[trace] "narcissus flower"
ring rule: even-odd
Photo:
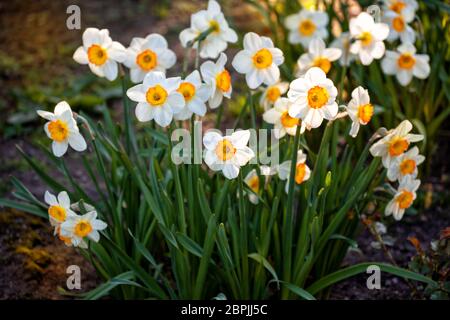
[[[207,10],[202,10],[196,13],[191,16],[191,27],[186,29],[181,32],[179,37],[183,47],[187,47],[193,41],[201,34],[209,30],[211,31],[205,39],[201,41],[199,54],[201,58],[209,58],[216,59],[220,53],[226,50],[228,42],[235,43],[238,38],[236,32],[228,26],[219,4],[213,0],[209,0]],[[193,45],[194,48],[198,49],[198,40]]]
[[[274,47],[274,45],[271,39],[267,37],[261,37],[255,33],[249,32],[244,37],[243,43],[244,49],[236,54],[232,62],[233,67],[241,74],[245,74],[247,84],[250,89],[255,89],[263,83],[267,85],[272,85],[279,81],[280,73],[278,66],[284,62],[283,52],[279,49]]]
[[[360,125],[366,125],[371,119],[373,115],[374,111],[374,107],[370,102],[370,98],[367,90],[360,86],[352,91],[352,98],[346,108],[349,116],[352,120],[352,124],[350,134],[352,137],[356,137],[359,131]]]
[[[331,120],[336,117],[338,110],[338,106],[335,100],[337,95],[337,90],[332,81],[326,77],[325,73],[321,68],[313,67],[306,72],[305,76],[297,79],[291,82],[289,90],[287,94],[289,100],[293,103],[289,110],[289,116],[302,119],[302,123],[307,129],[319,127],[324,119]]]
[[[264,88],[263,87],[263,91],[261,95],[260,102],[261,106],[266,110],[267,110],[274,105],[274,104],[282,95],[286,93],[289,87],[289,83],[287,82],[279,82],[275,84]]]
[[[53,140],[52,145],[52,151],[55,156],[60,157],[66,153],[69,145],[75,150],[80,152],[85,150],[87,147],[86,142],[80,132],[76,122],[73,116],[72,111],[68,103],[63,101],[56,105],[53,113],[41,110],[37,111],[38,115],[47,120],[49,120],[44,127],[46,133],[49,138]]]
[[[255,155],[253,151],[247,146],[250,136],[250,130],[241,130],[235,132],[229,136],[223,136],[216,132],[210,132],[206,133],[203,139],[203,143],[206,149],[205,152],[205,163],[214,171],[222,171],[225,177],[229,179],[233,179],[237,177],[241,166],[246,165]]]
[[[414,20],[414,12],[412,15],[408,16],[402,13],[398,13],[393,11],[388,11],[383,15],[383,19],[388,23],[390,29],[389,34],[387,38],[388,41],[392,41],[397,40],[399,37],[402,43],[414,43],[416,38],[414,29],[407,24]]]
[[[342,53],[341,49],[335,48],[326,48],[325,42],[319,38],[314,38],[309,44],[308,48],[308,52],[301,55],[297,62],[299,68],[299,72],[296,76],[300,76],[304,74],[312,67],[318,67],[322,69],[327,74],[331,68],[333,60],[334,62],[341,57]]]
[[[208,101],[210,108],[214,109],[218,107],[222,102],[224,96],[229,99],[230,99],[232,91],[232,85],[230,73],[225,69],[225,65],[227,61],[227,56],[223,53],[221,53],[218,60],[214,63],[211,61],[207,61],[202,64],[200,68],[201,74],[204,80],[208,85],[210,89],[210,97]]]
[[[263,114],[263,118],[267,123],[274,124],[274,134],[277,139],[280,139],[286,135],[286,133],[292,136],[295,136],[298,125],[301,125],[301,120],[297,118],[289,116],[289,109],[292,104],[287,98],[279,98],[275,103],[274,107],[268,110]],[[301,131],[304,132],[304,126]]]
[[[298,150],[297,155],[297,159],[295,172],[294,179],[296,184],[299,185],[306,181],[310,178],[311,172],[310,168],[306,164],[306,160],[307,158],[305,154],[303,154],[302,150]],[[287,194],[289,187],[289,182],[291,166],[291,160],[287,160],[280,164],[278,168],[278,175],[281,180],[287,180],[285,190]]]
[[[304,9],[296,14],[291,15],[287,17],[285,21],[285,25],[289,32],[288,41],[292,44],[302,44],[303,48],[307,48],[310,42],[313,38],[318,37],[325,40],[328,36],[327,26],[329,21],[328,15],[324,12],[316,11],[312,11]]]
[[[124,61],[124,65],[130,68],[130,77],[132,82],[137,83],[142,82],[146,74],[152,71],[159,71],[164,72],[175,64],[176,60],[176,54],[168,48],[168,44],[165,38],[159,34],[153,33],[144,38],[137,37],[132,39],[130,47],[126,49],[126,58]]]
[[[112,41],[112,40],[107,29],[100,30],[95,28],[87,28],[84,32],[82,37],[83,39],[83,46],[80,46],[74,53],[73,58],[77,63],[84,64],[88,64],[93,73],[100,77],[105,77],[112,82],[117,77],[118,71],[118,67],[117,63],[123,63],[126,57],[126,50],[123,45],[116,41]]]
[[[414,16],[415,13],[418,8],[418,3],[414,0],[384,0],[384,10],[387,11],[392,11],[397,13],[398,14],[402,14],[406,16]]]
[[[417,142],[423,140],[424,136],[419,134],[409,134],[413,127],[410,121],[404,119],[395,129],[391,130],[381,139],[374,144],[370,149],[371,154],[376,157],[382,157],[382,160],[384,167],[389,168],[392,160],[397,157],[401,155],[408,149],[411,142]]]
[[[256,195],[259,193],[260,187],[260,180],[256,170],[252,169],[246,176],[244,180],[244,181],[247,185],[254,193],[250,192],[246,192],[248,195],[250,202],[254,204],[258,204],[259,200],[258,196]]]
[[[388,179],[392,181],[401,180],[407,176],[411,176],[414,178],[417,176],[418,172],[417,166],[421,164],[425,160],[424,156],[419,154],[419,150],[416,146],[411,149],[403,154],[395,158],[391,163],[388,169],[387,174]]]
[[[420,79],[424,79],[428,77],[430,72],[429,56],[425,54],[416,54],[416,49],[413,44],[408,43],[404,43],[397,48],[397,52],[388,50],[384,59],[383,59],[381,64],[383,72],[388,75],[395,75],[399,83],[403,86],[405,86],[409,84],[414,76]]]
[[[375,23],[374,18],[369,14],[365,12],[361,12],[357,17],[350,20],[350,32],[352,37],[355,41],[350,48],[350,52],[358,55],[363,65],[370,65],[374,59],[379,59],[385,54],[385,46],[383,42],[387,37],[389,33],[389,28],[387,24],[383,23]]]
[[[351,35],[347,32],[342,32],[336,39],[331,42],[330,47],[333,48],[337,48],[341,50],[342,54],[340,58],[339,59],[339,64],[342,66],[349,66],[356,58],[356,56],[350,52],[351,39]]]
[[[200,116],[204,116],[207,110],[205,102],[209,99],[210,95],[210,89],[207,84],[202,83],[201,79],[200,74],[196,69],[192,73],[187,76],[185,80],[181,81],[177,91],[183,95],[185,101],[185,105],[182,110],[174,115],[176,120],[184,120],[189,119],[192,115],[194,113]]]
[[[104,230],[107,226],[107,224],[101,220],[97,218],[97,211],[91,211],[83,215],[70,216],[65,222],[61,224],[61,230],[60,234],[64,237],[67,237],[71,239],[72,245],[76,247],[87,248],[87,245],[84,238],[88,238],[93,241],[98,242],[100,237],[99,231]]]
[[[181,111],[185,105],[185,100],[182,94],[177,91],[180,85],[181,79],[178,77],[166,78],[164,73],[155,71],[147,74],[144,79],[142,84],[139,84],[127,90],[127,96],[132,100],[138,102],[135,113],[138,120],[142,122],[153,120],[160,126],[165,127],[171,123],[174,113],[177,113]]]
[[[49,206],[48,210],[49,218],[50,222],[52,226],[57,226],[66,221],[69,216],[76,215],[71,209],[70,205],[71,207],[70,199],[66,191],[60,192],[57,197],[46,190],[45,195],[45,201]]]
[[[392,200],[388,203],[385,209],[385,215],[388,216],[393,215],[395,220],[401,220],[404,214],[405,210],[411,206],[413,202],[416,198],[416,192],[420,185],[420,180],[414,179],[411,175],[404,177],[400,182],[398,189]]]

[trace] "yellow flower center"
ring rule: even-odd
[[[279,88],[276,86],[272,86],[267,89],[267,93],[266,96],[268,100],[272,103],[275,103],[277,99],[281,96],[281,92]]]
[[[56,229],[56,233],[57,233],[59,239],[62,241],[67,245],[71,244],[71,238],[63,236],[62,234],[61,236],[61,228],[59,225]]]
[[[65,141],[68,137],[69,133],[69,131],[67,123],[60,120],[54,120],[49,123],[48,128],[52,140],[59,142]]]
[[[216,76],[216,86],[223,92],[228,92],[231,86],[231,77],[228,71],[224,69],[223,71]]]
[[[402,154],[407,150],[409,146],[409,142],[406,140],[402,138],[398,137],[394,137],[389,143],[389,154],[392,156],[398,156]]]
[[[308,90],[308,101],[309,107],[316,109],[318,109],[324,106],[327,102],[329,98],[329,94],[325,88],[318,86],[316,86]]]
[[[390,9],[395,12],[399,14],[406,6],[406,4],[402,1],[395,1],[395,2],[391,4]]]
[[[299,33],[304,36],[311,36],[314,32],[316,30],[316,26],[310,19],[306,19],[302,21],[301,22],[298,28]]]
[[[256,174],[255,176],[251,177],[249,181],[247,183],[249,187],[253,192],[258,193],[259,191],[259,178]]]
[[[209,23],[210,28],[216,33],[220,31],[220,27],[219,23],[215,20],[211,20]]]
[[[299,120],[298,118],[294,118],[289,115],[287,111],[281,115],[281,121],[282,125],[286,128],[290,128],[299,124]]]
[[[87,53],[89,62],[98,66],[99,66],[103,65],[106,61],[108,57],[107,51],[105,49],[98,45],[94,44],[89,47]]]
[[[416,168],[416,163],[414,160],[410,159],[404,159],[400,164],[400,171],[402,175],[405,175],[412,174]]]
[[[392,25],[394,30],[398,32],[403,32],[405,28],[405,23],[402,17],[400,16],[396,16],[392,21]]]
[[[414,197],[412,192],[405,190],[403,190],[401,194],[397,197],[396,201],[398,204],[400,209],[405,209],[411,206]]]
[[[372,116],[373,116],[374,110],[373,106],[369,103],[369,104],[362,105],[358,107],[358,116],[361,121],[365,123],[367,123],[370,121]]]
[[[296,166],[295,179],[295,181],[297,184],[301,184],[304,180],[304,179],[306,172],[306,164],[304,163],[298,163]]]
[[[411,54],[405,53],[403,54],[401,54],[397,61],[398,65],[399,68],[406,69],[412,69],[415,64],[415,59]]]
[[[168,95],[167,91],[161,86],[159,85],[155,85],[157,86],[151,87],[149,88],[146,93],[146,98],[147,102],[153,106],[159,106],[165,103],[166,100]]]
[[[253,62],[255,67],[259,69],[263,69],[269,67],[272,63],[273,58],[271,53],[268,49],[264,48],[256,52],[253,57]]]
[[[54,205],[49,207],[48,212],[51,217],[60,223],[65,221],[66,219],[66,210],[62,207],[58,205]]]
[[[369,46],[372,42],[373,38],[371,33],[369,32],[363,32],[360,37],[360,40],[363,46]]]
[[[180,93],[184,96],[185,101],[189,101],[194,97],[196,90],[195,86],[192,84],[188,82],[182,82],[177,90]]]
[[[145,71],[149,71],[153,69],[157,64],[157,55],[151,50],[147,49],[138,54],[136,58],[136,62],[139,67]]]
[[[78,237],[82,238],[86,236],[91,233],[93,229],[92,226],[89,221],[85,220],[81,220],[77,222],[74,228],[74,232]]]
[[[331,68],[331,62],[326,58],[319,57],[314,60],[313,65],[314,67],[318,67],[322,69],[325,73],[328,73]]]
[[[222,139],[217,145],[215,151],[218,158],[223,161],[226,161],[230,159],[235,155],[236,151],[236,149],[230,141],[226,139]]]

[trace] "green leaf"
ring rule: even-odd
[[[200,258],[202,258],[203,254],[203,250],[197,243],[187,236],[183,234],[177,232],[176,237],[179,243],[187,250],[191,253]]]
[[[96,288],[82,295],[83,299],[90,300],[95,300],[100,298],[108,294],[113,289],[118,286],[123,285],[129,285],[133,286],[142,287],[142,286],[135,282],[129,280],[134,278],[134,274],[133,271],[128,271],[114,277],[108,281],[100,285]]]
[[[258,253],[250,253],[252,254],[248,254],[248,257],[256,261],[264,266],[264,268],[268,270],[272,276],[274,281],[278,282],[277,283],[277,286],[279,286],[279,280],[276,272],[271,265],[263,256]]]
[[[299,287],[293,284],[285,282],[282,282],[283,285],[289,289],[289,290],[297,295],[302,298],[306,300],[316,300],[316,299],[311,293],[306,290]]]

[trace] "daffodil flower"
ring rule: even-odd
[[[244,37],[243,43],[244,49],[237,53],[232,62],[233,67],[240,73],[245,75],[247,84],[251,90],[258,88],[261,84],[272,85],[279,81],[280,77],[280,72],[278,66],[284,62],[283,52],[279,49],[274,47],[274,45],[271,39],[267,37],[261,37],[255,33],[249,32]]]
[[[156,71],[148,73],[145,77],[142,84],[139,84],[127,90],[127,96],[132,100],[138,103],[135,112],[137,119],[142,122],[153,120],[160,126],[165,127],[171,123],[174,113],[177,113],[181,111],[185,105],[185,100],[182,94],[177,91],[180,85],[181,79],[178,77],[166,78],[164,73]]]
[[[323,39],[327,39],[328,35],[327,27],[329,20],[327,13],[319,11],[315,11],[304,9],[295,14],[290,15],[286,18],[285,23],[286,28],[289,30],[288,41],[292,44],[301,44],[305,48],[307,48],[311,40],[317,37]]]
[[[413,129],[411,122],[407,120],[403,120],[395,129],[391,130],[381,139],[372,145],[370,149],[371,154],[375,157],[382,157],[382,161],[385,168],[389,168],[392,160],[397,157],[403,154],[409,147],[410,143],[419,141],[423,140],[424,136],[419,134],[412,134],[408,133]]]
[[[319,38],[314,38],[309,44],[308,48],[308,52],[301,55],[297,62],[299,70],[297,76],[300,76],[304,74],[312,67],[319,67],[327,74],[330,70],[333,62],[337,60],[341,57],[342,53],[341,49],[335,48],[326,48],[325,42]]]
[[[45,201],[49,206],[48,210],[49,218],[51,225],[55,227],[58,226],[67,220],[68,217],[75,215],[71,208],[70,199],[66,191],[60,192],[57,197],[46,190],[44,197]]]
[[[414,20],[414,12],[412,15],[408,16],[404,14],[391,11],[386,11],[383,16],[383,20],[388,24],[390,29],[389,34],[387,38],[388,41],[392,41],[397,40],[399,37],[402,43],[414,43],[416,38],[414,29],[407,24]]]
[[[246,176],[244,179],[244,181],[248,186],[254,193],[248,192],[248,196],[251,203],[256,204],[258,204],[259,200],[258,196],[256,195],[259,193],[260,187],[260,180],[256,170],[252,169]]]
[[[319,127],[324,119],[331,120],[336,117],[338,110],[338,106],[335,100],[337,95],[337,90],[332,81],[326,77],[325,73],[321,68],[313,67],[307,71],[304,77],[299,78],[291,82],[289,90],[287,94],[288,98],[292,105],[289,109],[289,116],[302,119],[302,123],[307,129]]]
[[[416,146],[411,149],[403,154],[395,158],[391,163],[388,169],[387,174],[388,179],[392,181],[401,180],[407,176],[412,176],[413,178],[417,177],[418,171],[417,166],[421,164],[425,160],[424,156],[419,154],[419,150]]]
[[[360,86],[353,90],[351,95],[352,97],[346,108],[348,114],[352,121],[352,125],[351,127],[350,134],[352,137],[356,137],[359,131],[360,125],[367,125],[371,119],[373,115],[374,111],[374,107],[370,102],[370,97],[367,90]]]
[[[384,7],[383,5],[384,12],[385,11],[392,11],[398,14],[402,14],[406,16],[414,16],[415,13],[418,8],[418,4],[416,0],[383,0]]]
[[[118,62],[121,63],[126,59],[126,50],[123,45],[116,41],[112,41],[112,40],[107,29],[100,30],[95,28],[87,28],[84,32],[82,37],[83,39],[83,46],[81,46],[74,52],[73,59],[80,64],[88,64],[93,73],[100,77],[105,77],[109,80],[112,81],[117,78],[118,72]]]
[[[182,110],[178,113],[174,114],[174,118],[177,120],[185,120],[190,118],[193,113],[200,116],[204,116],[206,112],[207,108],[205,102],[209,99],[210,95],[210,89],[207,84],[202,83],[201,79],[200,74],[196,69],[192,73],[187,76],[185,80],[181,81],[177,91],[182,94],[185,100],[185,105]]]
[[[97,211],[92,211],[82,215],[70,216],[65,222],[61,224],[61,229],[60,234],[64,237],[70,238],[73,246],[83,248],[87,248],[87,245],[84,238],[88,238],[93,241],[98,242],[100,237],[99,231],[104,230],[107,226],[107,224],[101,220],[97,219]]]
[[[379,59],[385,54],[385,46],[383,40],[385,40],[389,33],[389,28],[387,24],[383,23],[375,23],[374,18],[366,12],[361,12],[357,17],[350,20],[350,32],[352,37],[355,41],[350,45],[350,52],[353,54],[358,55],[360,60],[363,65],[370,65],[374,59]]]
[[[267,110],[274,105],[277,100],[284,94],[286,93],[289,87],[289,83],[287,82],[278,82],[278,83],[262,88],[262,93],[260,99],[260,103],[264,110]]]
[[[200,68],[201,74],[204,80],[209,87],[210,91],[209,97],[208,101],[210,108],[214,109],[218,107],[222,102],[224,96],[229,99],[231,98],[232,88],[231,76],[227,69],[225,69],[225,65],[227,61],[227,57],[224,53],[220,53],[219,57],[215,64],[211,61],[207,61],[202,64]]]
[[[57,157],[63,156],[66,152],[69,145],[75,150],[80,152],[85,150],[87,147],[86,142],[80,132],[72,113],[72,111],[68,103],[63,101],[56,105],[53,113],[41,110],[37,111],[38,115],[49,121],[43,126],[47,135],[52,141],[52,148],[53,154]]]
[[[310,168],[306,165],[306,161],[307,157],[302,150],[298,150],[297,155],[297,159],[294,178],[295,184],[299,185],[306,181],[310,178],[311,172]],[[289,187],[289,182],[291,166],[291,160],[287,160],[280,164],[278,168],[278,175],[281,180],[287,180],[285,188],[286,193],[288,193]]]
[[[237,177],[239,173],[240,167],[246,165],[255,155],[253,151],[247,146],[250,136],[250,130],[239,130],[228,136],[223,136],[216,132],[210,132],[206,133],[203,139],[203,143],[206,149],[205,152],[205,162],[212,171],[222,171],[224,175],[227,179],[233,179]]]
[[[263,115],[263,120],[269,123],[274,125],[274,136],[278,139],[283,138],[286,134],[286,133],[292,136],[295,136],[298,125],[301,125],[301,120],[297,118],[289,116],[289,109],[292,104],[287,98],[279,98],[275,103],[274,107],[266,111]],[[306,129],[302,126],[302,132]]]
[[[415,179],[409,175],[400,181],[399,186],[396,193],[391,201],[387,205],[385,209],[385,215],[388,216],[392,215],[396,221],[401,220],[404,214],[405,210],[411,206],[413,202],[416,198],[416,192],[420,185],[420,180]]]
[[[130,77],[132,82],[137,83],[142,82],[146,74],[152,71],[158,71],[165,72],[175,64],[176,60],[176,56],[174,52],[168,48],[168,44],[165,38],[158,34],[154,33],[149,35],[145,38],[141,38],[137,37],[132,39],[130,46],[126,51],[126,58],[124,61],[124,65],[130,69]]]
[[[395,75],[399,83],[403,86],[405,86],[409,84],[414,76],[420,79],[424,79],[428,77],[430,73],[429,56],[425,54],[416,54],[416,48],[411,43],[404,43],[399,46],[396,51],[392,51],[388,50],[385,57],[382,61],[381,66],[384,73],[388,75]]]

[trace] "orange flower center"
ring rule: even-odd
[[[281,92],[279,88],[276,86],[272,86],[267,89],[267,95],[266,93],[267,98],[271,103],[275,103],[277,99],[281,96]]]
[[[228,92],[231,86],[231,77],[228,71],[224,69],[223,71],[216,76],[216,86],[223,92]]]
[[[58,222],[62,223],[63,222],[66,220],[66,210],[62,207],[58,205],[53,205],[55,206],[50,206],[48,210],[49,215]]]
[[[331,62],[326,58],[319,57],[314,60],[313,65],[314,67],[318,67],[324,71],[326,73],[328,73],[331,68]]]
[[[301,22],[298,28],[299,33],[304,36],[311,36],[314,32],[316,29],[316,25],[310,19],[306,19],[302,21]]]
[[[261,69],[267,68],[268,67],[272,64],[273,58],[271,52],[267,49],[263,48],[256,52],[253,57],[253,62],[256,68]]]
[[[146,93],[146,99],[149,104],[153,106],[159,106],[165,103],[166,99],[167,99],[168,95],[167,91],[161,86],[159,85],[155,85],[157,86],[151,87],[149,88]]]
[[[209,23],[210,28],[214,31],[212,32],[218,33],[220,31],[220,27],[219,23],[215,20],[211,20]]]
[[[256,174],[255,176],[251,177],[249,181],[247,183],[250,188],[253,192],[258,193],[259,191],[259,178]]]
[[[69,131],[67,123],[60,120],[54,120],[49,123],[48,128],[52,140],[59,142],[65,141],[68,137],[69,133]]]
[[[371,33],[369,32],[363,32],[360,37],[360,40],[363,46],[369,46],[372,42],[373,38]]]
[[[58,236],[58,238],[62,241],[67,245],[70,245],[71,243],[71,238],[63,236],[62,234],[61,236],[61,228],[58,226],[56,230],[56,232]]]
[[[364,123],[368,123],[371,119],[372,115],[373,117],[374,110],[373,106],[369,103],[369,104],[359,106],[358,111],[358,116],[360,120]]]
[[[394,30],[398,32],[403,32],[405,28],[405,23],[402,17],[400,16],[396,16],[392,21],[392,25]]]
[[[289,115],[287,111],[281,115],[281,121],[282,125],[286,128],[290,128],[294,126],[298,125],[300,120],[298,118],[294,118]]]
[[[218,158],[223,161],[226,161],[230,159],[235,155],[236,151],[236,149],[230,141],[226,139],[222,139],[217,145],[215,151]]]
[[[403,69],[412,69],[415,64],[415,59],[411,54],[405,53],[403,54],[401,54],[397,62],[399,67]]]
[[[410,159],[404,159],[400,164],[400,171],[402,175],[406,175],[411,174],[415,171],[416,167],[416,163],[414,160]]]
[[[402,154],[407,150],[409,146],[409,142],[403,138],[395,137],[389,143],[389,154],[394,157],[394,156],[398,156]]]
[[[296,166],[295,178],[295,182],[298,184],[301,184],[304,180],[306,173],[306,164],[304,163],[298,163]]]
[[[100,66],[104,64],[108,58],[108,55],[106,50],[100,46],[95,44],[89,47],[87,53],[89,62],[98,66]]]
[[[316,86],[308,90],[308,103],[311,108],[318,109],[324,106],[327,102],[329,98],[329,94],[325,88],[318,86]]]
[[[411,206],[414,196],[412,192],[405,190],[403,190],[401,194],[397,197],[396,201],[398,204],[400,209],[405,209]]]
[[[148,49],[138,54],[136,58],[136,62],[139,67],[145,71],[149,71],[153,69],[157,64],[157,55],[151,50]]]
[[[78,237],[82,238],[88,235],[92,232],[93,229],[92,226],[89,221],[85,220],[81,220],[77,222],[74,228],[74,232]]]
[[[182,82],[177,90],[180,93],[184,96],[185,101],[189,101],[194,97],[196,90],[195,86],[192,84],[188,82]]]
[[[391,4],[390,9],[395,12],[399,14],[406,6],[406,4],[402,1],[395,1],[395,2]]]

